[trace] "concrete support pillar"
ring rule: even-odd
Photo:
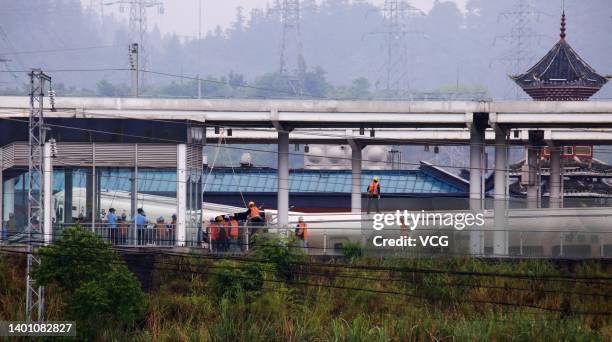
[[[8,222],[4,227],[8,230],[9,225],[8,224],[11,215],[13,215],[13,220],[15,220],[15,185],[17,178],[9,178],[4,181],[2,192],[3,193],[2,200],[3,222]],[[8,232],[4,235],[8,237]],[[13,231],[9,233],[14,233]]]
[[[133,222],[130,235],[132,244],[137,245],[137,230],[136,221],[138,206],[138,149],[138,145],[135,145],[134,162],[134,168],[132,173],[131,184],[130,198],[131,206],[131,218]]]
[[[177,221],[175,231],[176,246],[185,246],[186,237],[187,195],[187,176],[188,172],[187,153],[187,144],[179,144],[177,147],[177,176],[176,207]]]
[[[99,188],[97,171],[96,164],[96,152],[95,154],[96,149],[95,142],[92,146],[93,155],[92,156],[92,173],[91,177],[92,187],[92,214],[91,218],[92,230],[96,229],[95,228],[96,222],[99,218],[99,213],[100,211],[98,197]]]
[[[0,240],[4,240],[5,238],[5,225],[4,220],[5,222],[4,213],[4,187],[3,170],[2,149],[0,149]]]
[[[549,201],[549,208],[558,208],[562,207],[562,185],[563,179],[561,175],[561,151],[559,147],[554,147],[554,146],[550,148],[550,165],[549,188],[549,192],[550,196]]]
[[[44,187],[43,192],[43,216],[42,233],[45,246],[46,245],[52,242],[53,237],[52,220],[54,210],[52,201],[53,197],[53,167],[51,153],[51,144],[47,142],[44,146],[43,163],[43,179],[44,177],[43,185]]]
[[[87,171],[86,170],[86,175],[85,202],[86,205],[85,210],[85,219],[86,224],[91,224],[93,219],[93,214],[95,197],[94,192],[94,181],[93,168]]]
[[[495,131],[495,163],[494,186],[494,223],[493,246],[493,252],[495,256],[504,256],[508,255],[508,236],[506,224],[506,216],[508,193],[507,185],[508,155],[508,150],[506,130],[496,126]]]
[[[538,208],[540,191],[539,186],[540,185],[538,173],[538,154],[538,147],[532,145],[528,145],[527,148],[528,181],[527,190],[527,208],[532,209]]]
[[[483,182],[483,178],[484,160],[483,162],[485,137],[484,136],[485,130],[475,123],[471,125],[470,134],[470,186],[469,190],[470,210],[475,211],[480,211],[483,209],[484,197],[482,186]],[[470,233],[470,253],[473,255],[480,255],[484,254],[484,231],[471,230]]]
[[[352,154],[352,180],[351,203],[351,211],[354,213],[362,213],[362,191],[361,187],[362,165],[362,147],[356,143],[351,144]]]
[[[289,221],[289,133],[280,131],[278,133],[278,192],[277,197],[278,223],[279,227],[284,227],[288,225]]]
[[[73,170],[68,168],[64,170],[64,214],[63,223],[73,223],[73,213],[72,209],[73,205]]]

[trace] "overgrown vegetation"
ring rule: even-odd
[[[271,235],[257,239],[257,246],[250,255],[232,260],[220,260],[202,255],[160,255],[155,264],[153,291],[149,294],[145,314],[133,325],[119,329],[100,326],[77,317],[79,327],[94,324],[93,340],[178,341],[293,341],[311,340],[334,341],[387,341],[496,340],[501,341],[552,340],[603,341],[612,339],[612,319],[608,314],[612,312],[610,271],[607,263],[594,261],[557,264],[547,261],[492,261],[464,258],[440,259],[424,258],[418,259],[370,258],[353,255],[351,263],[345,263],[344,259],[322,262],[307,256],[290,241]],[[23,292],[21,275],[16,275],[13,261],[5,257],[0,265],[2,319],[18,319],[20,313],[10,308],[22,304]],[[58,297],[69,307],[72,296],[53,290],[46,299],[52,303],[50,319],[63,319],[69,310],[57,310]],[[93,285],[83,279],[94,276],[85,270],[76,282]],[[74,231],[74,239],[85,241],[88,235]],[[91,262],[93,267],[112,269],[114,264],[101,265]],[[86,300],[91,300],[94,290],[83,290]],[[55,267],[83,267],[67,262]],[[60,288],[64,278],[55,275],[56,282]],[[96,254],[98,258],[110,257],[106,253]],[[76,285],[66,288],[82,288]]]
[[[59,240],[52,245],[39,249],[41,264],[33,270],[33,278],[37,284],[45,286],[54,285],[59,291],[64,303],[66,304],[63,317],[68,320],[75,320],[79,322],[79,331],[82,336],[92,336],[98,331],[105,329],[126,328],[133,328],[135,322],[141,320],[145,307],[145,295],[141,289],[138,281],[119,257],[111,248],[111,246],[89,230],[78,227],[63,230]]]
[[[343,244],[342,252],[344,257],[351,262],[355,260],[355,259],[363,256],[363,249],[361,245],[362,244],[358,242],[348,241]]]

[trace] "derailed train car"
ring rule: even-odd
[[[277,221],[277,211],[270,209],[262,210],[262,224],[251,224],[246,215],[246,208],[204,203],[202,216],[204,229],[211,218],[221,215],[234,215],[241,223],[242,231],[254,234],[270,232],[288,236],[294,233],[299,217],[303,217],[308,226],[308,253],[313,254],[341,254],[345,245],[349,242],[360,244],[365,253],[376,255],[400,254],[405,255],[470,255],[501,257],[582,258],[612,258],[612,231],[610,224],[612,217],[612,209],[604,208],[522,209],[507,210],[502,238],[507,244],[508,255],[496,255],[493,248],[495,235],[493,210],[482,211],[482,225],[463,226],[459,227],[446,225],[442,222],[415,225],[412,220],[396,220],[380,229],[374,229],[377,216],[373,214],[344,212],[330,213],[306,213],[290,211],[289,216],[289,225],[279,228]],[[168,221],[176,211],[176,199],[167,197],[141,194],[138,202],[152,221],[161,217]],[[120,214],[124,212],[129,216],[131,200],[128,192],[102,192],[100,198],[100,218],[111,206]],[[85,189],[74,189],[72,215],[76,218],[81,215],[85,201]],[[54,210],[58,219],[63,211],[63,192],[55,195]],[[421,215],[466,215],[465,211],[426,212],[421,210]],[[187,235],[188,240],[198,240],[195,230]],[[413,246],[406,245],[406,238],[415,239]],[[478,251],[473,246],[474,240],[478,240]]]

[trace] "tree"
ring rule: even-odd
[[[327,81],[325,76],[326,72],[323,68],[319,67],[315,67],[314,71],[309,71],[305,73],[304,78],[304,92],[306,96],[315,97],[324,97],[331,87]]]
[[[355,98],[356,99],[365,99],[370,97],[370,88],[371,86],[369,80],[363,77],[361,77],[352,81],[352,85],[350,89],[351,97]]]
[[[235,88],[243,86],[246,84],[245,78],[243,74],[237,73],[231,71],[228,76],[228,82],[231,87],[235,89]]]
[[[109,97],[122,96],[126,96],[129,92],[129,90],[125,84],[117,86],[104,79],[97,82],[96,88],[96,93],[98,96]]]
[[[233,23],[232,24],[232,28],[234,32],[242,32],[244,28],[245,18],[244,13],[244,9],[242,6],[238,6],[235,10],[236,11],[235,15],[235,19]]]
[[[45,286],[53,284],[60,288],[63,292],[66,305],[66,319],[78,321],[79,333],[92,338],[99,329],[114,327],[127,327],[143,317],[145,305],[145,296],[138,281],[119,257],[112,249],[110,245],[90,231],[77,227],[64,230],[59,240],[54,244],[40,249],[41,263],[33,272],[33,278],[37,284]]]

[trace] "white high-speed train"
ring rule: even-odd
[[[143,209],[149,220],[155,222],[159,217],[164,218],[164,222],[170,222],[173,214],[176,214],[176,199],[170,197],[142,194],[138,194],[138,207]],[[132,220],[131,215],[131,197],[129,192],[121,191],[101,191],[99,208],[100,216],[103,221],[110,208],[114,208],[118,217],[125,213],[127,220]],[[86,212],[86,192],[85,188],[74,188],[72,195],[72,207],[71,209],[73,218],[84,217]],[[247,210],[241,208],[210,203],[203,203],[204,207],[204,211],[203,216],[205,220],[212,217]],[[53,204],[53,210],[57,222],[64,216],[65,206],[65,194],[63,190],[54,195]]]
[[[507,212],[505,226],[506,236],[511,253],[516,255],[554,257],[574,254],[595,257],[609,257],[612,252],[612,208],[563,208],[561,209],[514,209]],[[456,239],[454,243],[463,243],[469,252],[469,242],[471,230],[483,231],[479,236],[486,249],[492,250],[494,231],[494,219],[492,210],[484,210],[484,226],[457,231],[452,228],[431,226],[411,231],[404,226],[395,224],[387,226],[379,232],[373,229],[373,215],[346,212],[330,213],[306,213],[291,211],[289,215],[289,227],[277,228],[277,214],[275,210],[266,209],[264,213],[269,231],[289,235],[295,228],[299,217],[303,217],[308,226],[309,245],[314,253],[332,253],[348,241],[364,242],[372,248],[372,238],[379,235],[385,238],[399,238],[406,234],[416,238],[421,235],[452,235]],[[154,223],[161,216],[167,224],[176,212],[176,202],[175,198],[143,194],[139,194],[138,199],[139,207],[143,208],[149,220]],[[101,218],[111,207],[116,209],[118,216],[125,212],[127,219],[131,220],[130,192],[114,191],[101,191],[100,196],[100,206]],[[247,209],[238,207],[203,202],[203,222],[219,215],[244,213]],[[85,188],[74,188],[72,214],[75,218],[85,214]],[[64,191],[55,194],[54,199],[56,218],[62,217],[64,209]],[[458,211],[448,211],[444,213],[461,213]]]

